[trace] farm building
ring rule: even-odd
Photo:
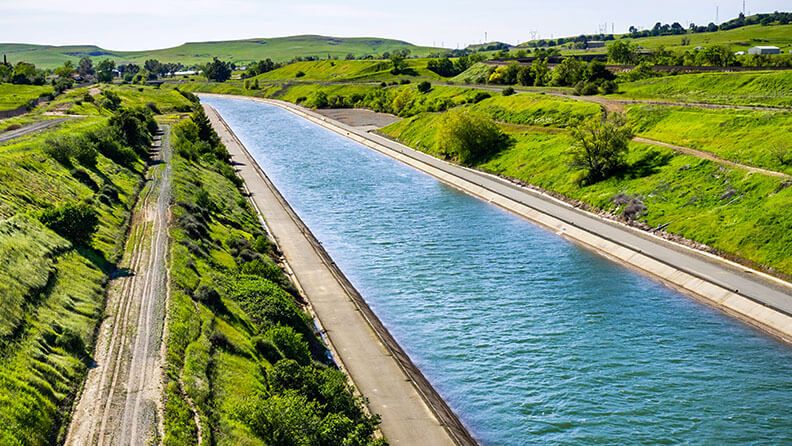
[[[780,54],[781,52],[779,48],[774,46],[754,46],[756,47],[749,48],[748,51],[749,54],[759,55],[762,54]]]

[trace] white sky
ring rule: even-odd
[[[705,24],[715,20],[716,6],[719,6],[721,22],[736,17],[742,8],[742,0],[556,0],[552,1],[518,0],[471,1],[399,0],[394,1],[330,0],[325,1],[217,0],[0,0],[0,42],[51,44],[95,44],[110,50],[150,49],[175,46],[185,42],[310,34],[396,38],[423,45],[442,45],[452,48],[482,41],[486,31],[490,41],[497,40],[515,44],[531,39],[533,31],[543,38],[598,32],[600,26],[606,23],[609,31],[613,22],[616,32],[625,32],[630,25],[650,28],[656,21]],[[747,0],[747,12],[792,11],[792,0]]]

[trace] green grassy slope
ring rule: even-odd
[[[379,55],[399,49],[408,49],[415,55],[427,55],[438,50],[433,48],[416,46],[402,41],[378,38],[340,38],[310,35],[276,38],[268,38],[228,41],[186,43],[177,47],[144,51],[117,51],[107,50],[94,46],[54,46],[0,43],[0,53],[7,54],[9,61],[13,63],[23,60],[45,68],[60,65],[67,60],[77,62],[80,57],[87,56],[97,59],[110,58],[118,63],[131,62],[142,64],[146,59],[155,58],[163,62],[178,62],[188,65],[206,63],[214,57],[239,63],[245,63],[262,59],[270,58],[276,61],[287,61],[299,56],[306,57],[311,56],[325,58],[329,56],[342,58],[351,53],[358,57],[369,55]]]
[[[102,314],[105,284],[112,264],[117,260],[123,247],[127,219],[142,180],[143,163],[139,161],[126,168],[99,154],[96,167],[84,166],[75,161],[69,166],[57,162],[44,152],[48,138],[57,135],[79,135],[108,125],[106,118],[87,118],[66,123],[45,133],[18,139],[0,146],[0,289],[3,299],[0,320],[0,444],[53,445],[62,434],[73,397],[87,369],[94,329]],[[89,246],[76,247],[38,222],[37,217],[42,210],[60,203],[86,201],[98,212],[99,226]]]
[[[0,111],[8,110],[12,110],[24,105],[31,101],[48,94],[52,93],[52,88],[47,86],[19,85],[0,83]]]
[[[629,107],[628,115],[638,135],[661,141],[711,152],[722,158],[739,163],[781,172],[792,175],[792,112],[781,112],[723,109],[716,110],[695,108],[667,107],[645,105]]]
[[[669,223],[668,231],[708,245],[728,256],[736,256],[788,275],[792,273],[792,214],[788,211],[792,206],[792,189],[783,179],[748,173],[742,170],[725,168],[713,162],[675,153],[671,150],[633,143],[628,161],[631,167],[622,175],[590,186],[579,186],[580,174],[568,167],[568,150],[573,141],[566,131],[554,129],[521,128],[506,124],[505,128],[517,142],[512,148],[477,166],[484,170],[518,179],[583,202],[598,209],[619,213],[611,199],[619,193],[640,197],[649,209],[642,219],[651,227]],[[436,136],[440,114],[421,114],[386,127],[382,132],[413,147],[437,155]]]
[[[760,45],[770,45],[777,46],[785,52],[792,50],[792,25],[752,25],[734,29],[705,33],[698,33],[679,35],[644,37],[631,40],[642,47],[653,50],[662,46],[669,50],[680,52],[693,49],[698,46],[724,45],[728,46],[734,51],[746,50],[750,47]],[[587,50],[566,50],[570,53],[587,54],[599,54],[606,53],[606,48]],[[689,39],[689,44],[682,45],[683,37]],[[629,37],[626,35],[617,35],[616,39]],[[527,46],[528,42],[518,45]],[[608,41],[607,46],[614,41]]]
[[[363,413],[361,403],[353,394],[344,374],[328,363],[325,348],[313,331],[310,318],[298,304],[294,289],[276,262],[277,254],[249,204],[238,188],[234,172],[225,161],[206,155],[192,161],[181,155],[189,154],[189,145],[177,139],[177,155],[173,160],[174,184],[174,225],[171,229],[171,289],[167,346],[167,372],[164,445],[192,445],[196,443],[196,428],[186,395],[194,402],[199,414],[205,444],[231,445],[288,444],[322,444],[381,445],[371,436],[377,421]]]
[[[670,100],[684,102],[701,102],[719,104],[792,107],[792,71],[771,71],[770,72],[716,73],[689,74],[654,78],[619,84],[620,94],[615,98]]]
[[[344,60],[332,61],[319,61],[299,62],[288,65],[256,77],[260,82],[267,81],[296,80],[302,81],[355,82],[377,82],[385,80],[390,81],[398,79],[408,79],[412,80],[421,79],[438,80],[443,78],[425,68],[429,59],[408,59],[407,64],[415,73],[411,75],[403,75],[395,76],[390,73],[392,66],[391,62],[386,60],[349,61]],[[305,75],[299,78],[295,75],[300,72]]]

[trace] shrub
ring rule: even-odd
[[[107,127],[88,135],[89,139],[94,143],[98,152],[120,165],[127,167],[133,166],[139,159],[135,151],[127,147],[122,146],[118,141],[122,138],[116,128],[112,127]]]
[[[91,178],[87,171],[81,168],[75,168],[70,171],[71,175],[81,183],[93,190],[96,190],[98,187],[97,183]]]
[[[298,71],[295,75],[296,78],[300,78],[305,76],[306,74],[302,71]]]
[[[627,123],[623,114],[611,113],[604,122],[598,116],[582,122],[572,128],[572,135],[576,142],[571,151],[571,167],[586,169],[585,179],[589,184],[605,179],[625,167],[625,160],[628,150],[628,145],[633,135],[631,127]]]
[[[489,116],[465,108],[452,110],[444,115],[440,123],[440,129],[437,136],[437,145],[441,152],[455,159],[460,163],[469,165],[486,159],[511,145],[511,140],[497,125]]]
[[[278,349],[285,358],[291,359],[302,365],[308,365],[311,360],[308,344],[303,339],[302,334],[296,332],[292,327],[288,326],[276,325],[268,330],[265,335]]]
[[[76,244],[88,244],[99,223],[98,217],[96,211],[91,207],[84,203],[66,203],[66,204],[43,211],[38,219],[46,226],[65,238]]]
[[[515,94],[516,93],[515,89],[511,87],[507,87],[502,91],[502,95],[505,96],[510,96]]]
[[[476,104],[491,97],[491,94],[487,92],[477,91],[473,97],[469,98],[468,102],[474,104]]]
[[[417,85],[417,89],[419,92],[424,94],[429,92],[430,91],[432,87],[430,82],[426,81],[422,81]]]

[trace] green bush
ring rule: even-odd
[[[95,210],[85,203],[67,203],[60,206],[48,209],[42,212],[39,219],[42,223],[60,235],[76,244],[89,244],[93,234],[99,223],[98,216]]]
[[[308,345],[303,339],[302,335],[298,333],[292,328],[288,326],[277,325],[271,328],[266,332],[265,336],[270,339],[284,357],[295,361],[301,365],[308,365],[311,361],[311,357]]]
[[[437,137],[437,146],[441,153],[463,164],[469,165],[486,159],[511,145],[510,139],[490,117],[482,113],[473,111],[467,108],[461,108],[452,110],[443,115]]]

